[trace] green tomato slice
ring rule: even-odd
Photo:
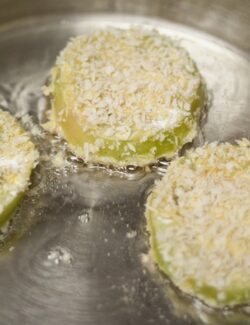
[[[52,98],[51,121],[60,135],[66,139],[72,151],[87,161],[118,166],[134,165],[141,166],[154,162],[161,157],[172,158],[184,144],[191,141],[196,135],[199,116],[205,101],[204,89],[199,72],[186,52],[175,44],[168,38],[155,31],[151,32],[135,29],[130,29],[125,31],[119,30],[111,31],[107,30],[74,39],[60,55],[51,75],[51,82],[46,91]],[[146,69],[146,64],[152,68]],[[115,61],[112,54],[117,56]],[[119,80],[118,86],[115,80]]]
[[[187,155],[172,162],[165,176],[154,188],[147,201],[146,216],[153,258],[163,272],[172,279],[173,283],[185,292],[199,298],[209,305],[217,307],[233,306],[250,303],[250,288],[249,253],[250,245],[249,228],[250,208],[249,204],[250,196],[249,184],[250,178],[250,145],[248,140],[241,140],[238,145],[224,144],[210,144],[187,153]]]
[[[14,118],[8,112],[0,110],[0,226],[2,226],[9,218],[16,207],[19,203],[25,191],[28,186],[31,173],[37,162],[38,154],[33,144],[30,140],[28,135]]]

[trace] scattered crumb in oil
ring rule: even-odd
[[[156,270],[156,266],[152,257],[151,252],[150,252],[146,254],[141,254],[140,257],[141,262],[145,269],[152,273],[154,273]]]
[[[70,252],[64,248],[59,247],[52,250],[48,253],[47,259],[52,262],[56,265],[63,264],[71,264],[73,260],[73,258]]]
[[[126,233],[126,237],[129,239],[132,239],[136,237],[137,236],[137,232],[135,230],[131,230],[131,231]]]
[[[10,252],[14,251],[15,247],[13,246],[12,245],[9,249],[9,253]]]
[[[83,213],[82,215],[78,216],[78,220],[82,223],[88,223],[90,220],[89,214],[87,213]]]
[[[64,153],[61,151],[59,151],[59,152],[55,154],[56,155],[52,158],[51,162],[52,162],[53,167],[58,168],[63,168],[69,165],[70,164],[65,157]]]
[[[148,263],[150,258],[149,259],[149,254],[141,254],[141,261],[143,264],[147,264]]]
[[[43,133],[39,127],[38,126],[38,125],[33,122],[32,118],[29,114],[25,114],[21,116],[21,120],[24,125],[28,128],[31,134],[35,137],[43,137]]]

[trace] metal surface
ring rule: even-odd
[[[247,308],[224,312],[212,310],[181,294],[154,268],[148,255],[148,238],[145,227],[144,205],[147,194],[155,179],[160,177],[161,167],[149,173],[137,170],[122,174],[111,174],[107,171],[88,168],[68,155],[71,164],[64,168],[58,168],[56,161],[53,157],[65,147],[60,141],[43,133],[34,138],[41,153],[41,161],[33,176],[32,185],[15,216],[12,229],[4,241],[5,246],[0,255],[0,325],[41,324],[131,325],[162,324],[178,325],[217,324],[248,324]],[[19,115],[30,113],[33,121],[24,120],[27,128],[41,121],[43,108],[46,104],[41,92],[41,87],[44,83],[59,51],[63,48],[70,37],[92,29],[108,25],[125,27],[133,23],[141,23],[153,25],[164,33],[177,37],[195,60],[206,82],[210,96],[210,103],[200,142],[207,140],[233,140],[242,136],[249,137],[250,115],[250,69],[249,65],[250,45],[250,2],[227,0],[222,1],[188,0],[179,1],[115,0],[56,1],[0,0],[0,105]]]

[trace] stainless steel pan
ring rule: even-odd
[[[210,99],[207,117],[196,145],[205,140],[233,140],[242,136],[249,137],[250,121],[250,2],[246,0],[101,0],[32,0],[0,0],[0,105],[22,118],[24,125],[35,133],[34,138],[41,153],[41,161],[32,178],[32,185],[16,214],[10,229],[1,235],[2,251],[0,257],[0,325],[81,324],[92,325],[145,325],[149,324],[192,325],[205,323],[212,324],[250,324],[247,307],[229,311],[214,311],[175,290],[169,281],[155,269],[148,253],[148,236],[145,228],[144,205],[146,197],[155,179],[160,178],[166,167],[162,163],[149,172],[142,170],[131,170],[118,173],[87,167],[68,154],[64,144],[33,127],[42,121],[44,109],[47,105],[40,88],[46,81],[49,71],[59,51],[63,48],[70,37],[107,25],[126,27],[132,23],[140,23],[153,25],[164,33],[177,37],[195,60],[206,82]],[[69,163],[62,169],[59,163],[60,151],[65,155]],[[28,120],[27,113],[32,117]]]

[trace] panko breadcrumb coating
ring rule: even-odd
[[[38,153],[30,139],[28,134],[23,129],[13,116],[9,113],[0,109],[0,226],[8,219],[11,213],[19,202],[25,190],[27,189],[32,169],[36,166],[38,158]]]
[[[235,305],[245,303],[249,303],[250,299],[250,164],[250,142],[244,138],[235,145],[227,143],[220,144],[212,143],[188,152],[186,156],[172,162],[163,179],[159,181],[148,198],[146,208],[146,215],[154,259],[162,271],[166,273],[179,288],[185,292],[200,298],[208,304],[216,306]]]
[[[154,30],[143,29],[138,27],[125,30],[117,29],[106,29],[72,39],[59,56],[53,69],[49,86],[45,88],[45,94],[51,96],[50,128],[67,140],[70,148],[77,156],[81,157],[87,162],[101,163],[116,166],[134,165],[139,166],[147,165],[154,162],[161,157],[172,158],[185,143],[192,141],[196,134],[199,114],[204,103],[204,92],[201,77],[194,63],[185,50],[178,46],[174,41]]]

